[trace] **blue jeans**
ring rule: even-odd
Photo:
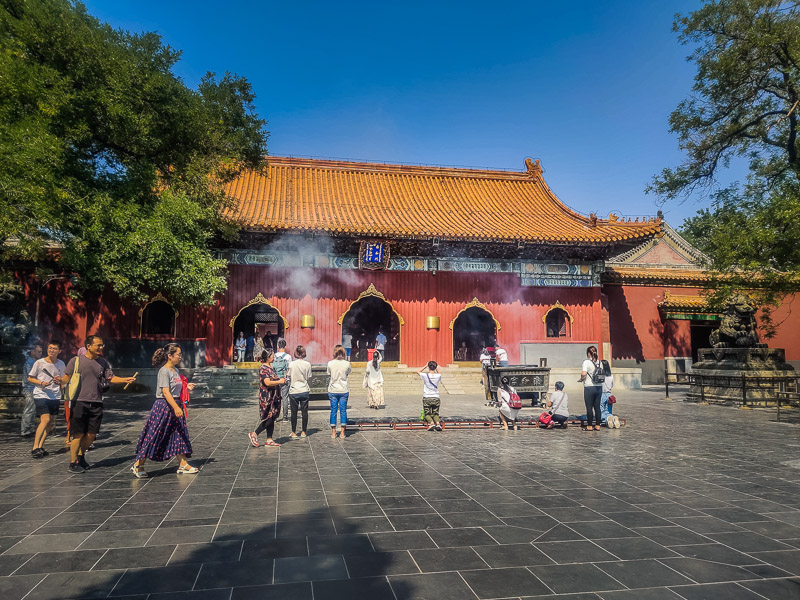
[[[347,404],[349,393],[333,393],[329,392],[328,395],[331,407],[330,420],[330,425],[335,428],[336,424],[337,410],[339,413],[340,426],[346,427],[347,421]]]
[[[608,403],[608,399],[612,393],[609,392],[603,392],[601,397],[601,401],[600,405],[601,409],[601,418],[603,423],[606,423],[609,415],[613,414],[613,405]]]

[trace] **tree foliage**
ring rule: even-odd
[[[53,247],[59,248],[61,267],[78,274],[83,289],[99,289],[108,284],[123,297],[140,300],[151,290],[161,291],[174,302],[209,303],[226,285],[226,264],[213,257],[208,245],[215,239],[234,236],[237,228],[223,217],[228,202],[222,188],[243,170],[264,168],[268,132],[254,109],[252,88],[244,78],[227,73],[221,79],[208,72],[196,90],[186,86],[172,71],[181,53],[163,44],[157,33],[137,34],[114,29],[89,15],[82,4],[66,0],[0,0],[0,242],[5,265],[15,259],[42,260]]]
[[[717,301],[737,287],[758,288],[757,301],[775,304],[787,293],[797,289],[800,255],[795,241],[800,230],[800,141],[798,137],[800,110],[800,3],[775,0],[707,0],[701,8],[686,16],[677,15],[674,27],[681,42],[695,48],[689,58],[697,67],[692,97],[682,101],[670,117],[671,131],[676,134],[686,158],[679,167],[663,169],[648,189],[670,202],[699,192],[711,197],[711,206],[686,221],[681,232],[711,258],[711,267],[716,274]],[[746,165],[738,182],[718,190],[718,178],[727,168]]]

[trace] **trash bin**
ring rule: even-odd
[[[375,350],[374,348],[368,348],[367,351],[367,361],[372,361],[374,356]]]

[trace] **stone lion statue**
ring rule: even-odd
[[[727,300],[719,328],[711,333],[709,340],[712,346],[716,348],[743,348],[766,347],[766,344],[760,343],[757,331],[757,325],[755,317],[756,309],[749,298],[743,294],[739,293],[732,296]]]

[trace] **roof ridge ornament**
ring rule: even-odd
[[[528,175],[532,176],[532,177],[541,179],[543,171],[539,159],[534,160],[530,157],[526,157],[524,162]]]

